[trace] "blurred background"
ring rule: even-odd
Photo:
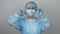
[[[52,28],[51,28],[45,32],[41,33],[44,34],[60,34],[60,0],[0,0],[0,34],[19,34],[20,32],[12,27],[8,25],[8,19],[10,15],[11,15],[15,12],[21,10],[19,9],[23,9],[24,11],[24,7],[27,2],[32,1],[36,2],[38,6],[38,8],[44,9],[43,10],[45,15],[46,14],[47,14],[50,22],[51,22],[52,26]]]

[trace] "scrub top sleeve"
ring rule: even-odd
[[[44,31],[48,30],[51,26],[51,25],[47,17],[46,17],[41,21],[43,21],[42,24],[42,31]]]
[[[17,21],[21,20],[21,18],[16,12],[15,14],[9,17],[8,22],[9,25],[12,26],[17,29],[20,30],[20,23]]]

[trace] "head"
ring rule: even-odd
[[[29,16],[34,16],[34,14],[35,14],[37,10],[37,6],[35,2],[32,1],[28,2],[25,6],[25,13]]]

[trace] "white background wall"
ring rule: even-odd
[[[24,9],[25,4],[30,0],[0,0],[0,34],[19,34],[19,31],[18,31],[12,27],[11,28],[8,24],[8,17],[14,13],[15,12],[20,10],[21,9],[25,10]],[[45,32],[42,33],[45,34],[60,34],[60,0],[32,0],[35,1],[37,3],[38,7],[42,8],[43,9],[45,14],[47,14],[50,22],[51,22],[52,26],[52,28]]]

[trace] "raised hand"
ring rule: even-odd
[[[20,11],[18,13],[19,16],[23,16],[24,12],[23,14],[23,10],[20,9]]]
[[[38,10],[38,15],[41,16],[43,15],[43,10],[39,8],[40,9],[36,9]]]

